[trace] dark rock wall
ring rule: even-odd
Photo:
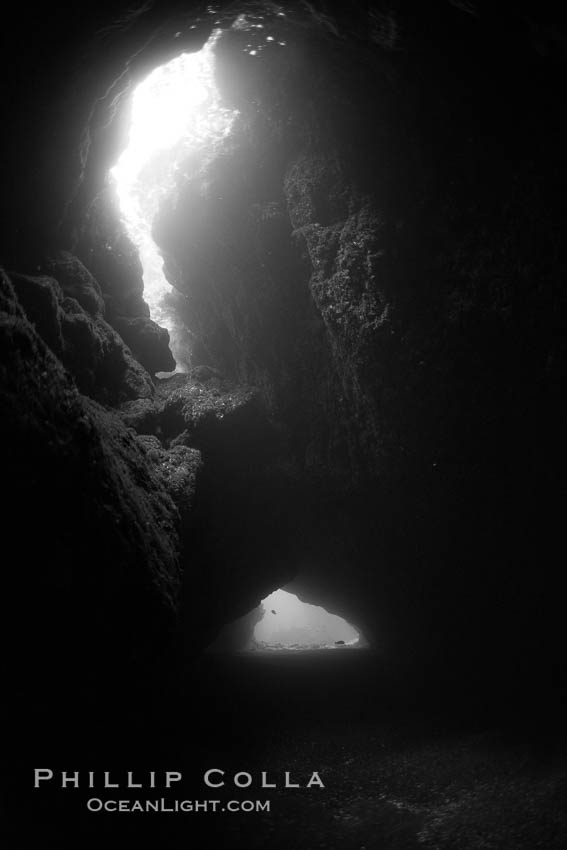
[[[193,359],[258,386],[287,439],[286,462],[298,492],[289,507],[301,568],[295,586],[315,599],[342,600],[351,615],[387,652],[431,660],[552,667],[562,640],[557,597],[559,578],[553,553],[559,534],[556,496],[564,460],[558,377],[561,369],[560,317],[564,308],[563,216],[559,195],[566,178],[560,127],[563,57],[536,49],[517,18],[430,7],[407,15],[402,8],[379,48],[356,25],[344,32],[337,18],[264,20],[287,45],[275,58],[268,47],[253,58],[242,49],[255,39],[250,30],[227,33],[219,48],[219,84],[241,116],[221,156],[179,187],[179,195],[157,224],[156,237],[170,261],[172,282],[184,293],[185,319],[194,336]]]
[[[399,2],[385,6],[225,4],[217,8],[149,2],[132,11],[115,3],[72,11],[61,21],[40,8],[33,28],[13,26],[12,75],[3,82],[12,120],[4,139],[1,258],[10,275],[3,279],[3,427],[7,492],[13,495],[6,521],[14,551],[7,599],[27,599],[26,623],[11,606],[7,619],[38,670],[48,656],[67,672],[76,648],[114,647],[139,662],[168,653],[183,628],[190,649],[201,647],[223,623],[252,611],[261,596],[291,579],[300,595],[344,615],[392,659],[417,659],[421,666],[550,677],[561,671],[563,638],[558,565],[564,422],[560,385],[564,364],[564,134],[562,126],[566,31],[546,6]],[[161,213],[154,229],[191,336],[193,373],[161,382],[151,376],[173,366],[166,333],[149,320],[139,262],[112,208],[105,176],[126,141],[127,95],[148,70],[184,49],[199,49],[218,20],[228,26],[244,11],[265,30],[232,29],[218,46],[218,81],[227,102],[241,113],[218,159],[191,174]],[[252,58],[243,49],[257,37],[261,51]],[[34,535],[15,531],[28,516]],[[69,632],[79,635],[71,652],[64,640]]]
[[[3,525],[4,586],[2,612],[4,664],[19,686],[36,689],[39,703],[58,692],[63,703],[72,688],[99,687],[105,681],[111,688],[135,679],[142,670],[157,669],[175,643],[180,596],[180,513],[167,478],[145,447],[115,414],[78,392],[76,383],[36,331],[17,301],[9,279],[3,273],[1,307],[3,484],[4,488]],[[191,482],[189,459],[179,458],[178,475],[184,477],[186,490]],[[51,293],[56,282],[48,282]]]

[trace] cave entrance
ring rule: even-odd
[[[323,607],[302,602],[297,596],[282,589],[275,591],[263,600],[260,607],[262,615],[254,628],[252,640],[249,649],[254,650],[281,651],[330,650],[360,648],[363,642],[360,632],[340,616],[329,613]]]
[[[169,331],[171,350],[177,362],[177,371],[188,371],[189,356],[185,329],[177,316],[172,296],[173,290],[164,273],[162,256],[153,239],[152,229],[162,202],[174,192],[180,173],[185,180],[195,177],[214,159],[223,140],[230,133],[237,111],[223,106],[215,80],[215,47],[222,30],[216,30],[201,50],[193,53],[183,53],[151,72],[134,90],[131,102],[131,116],[127,146],[110,172],[110,177],[115,189],[122,219],[129,236],[138,249],[143,270],[144,297],[150,308],[151,318]]]

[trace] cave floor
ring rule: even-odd
[[[97,755],[81,753],[85,734],[76,738],[73,758],[67,757],[61,770],[131,768],[182,770],[184,784],[172,791],[144,792],[148,796],[197,800],[219,800],[223,808],[228,800],[270,800],[270,812],[230,813],[226,812],[95,814],[85,812],[85,801],[95,791],[52,792],[28,798],[21,816],[42,838],[25,844],[25,829],[14,849],[41,846],[49,850],[65,846],[103,848],[144,846],[214,848],[273,848],[311,850],[490,850],[558,850],[567,846],[567,742],[529,711],[512,716],[513,706],[460,696],[453,703],[447,694],[420,693],[393,679],[371,651],[314,653],[265,653],[204,657],[173,693],[163,696],[142,721],[133,714],[130,726],[133,756],[117,757],[117,740],[125,741],[124,728],[108,748],[97,745]],[[250,788],[209,789],[201,779],[207,768],[225,769],[227,780],[240,770],[255,777]],[[268,781],[283,785],[286,770],[291,781],[304,785],[315,770],[326,787],[261,789],[261,771],[268,773]],[[57,769],[57,755],[45,745],[35,760]],[[95,792],[125,799],[137,791]]]

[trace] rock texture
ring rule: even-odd
[[[102,402],[117,402],[128,398],[149,397],[154,391],[150,376],[134,358],[122,339],[103,317],[96,289],[78,290],[85,282],[78,276],[76,295],[91,308],[86,310],[76,297],[68,296],[55,278],[44,276],[32,276],[13,273],[11,279],[28,318],[32,322],[43,339],[74,377],[80,390]],[[84,270],[84,266],[77,261],[78,268]],[[68,290],[72,285],[64,278]]]
[[[2,390],[2,443],[6,449],[2,480],[8,497],[4,509],[4,538],[5,564],[2,620],[4,645],[17,647],[14,670],[9,655],[5,660],[8,671],[20,683],[32,681],[38,693],[46,682],[60,697],[92,681],[101,691],[127,681],[164,658],[177,630],[180,592],[180,517],[176,490],[162,460],[156,463],[151,453],[115,415],[78,392],[76,384],[24,314],[7,277],[3,273],[1,306]],[[175,477],[190,491],[195,462],[190,455],[177,453]],[[52,282],[43,291],[53,293]]]
[[[565,455],[555,417],[561,349],[555,330],[565,305],[560,282],[564,273],[554,183],[565,183],[564,157],[555,119],[561,95],[554,65],[532,51],[521,32],[502,45],[512,21],[497,16],[491,21],[448,9],[406,15],[402,8],[379,37],[380,51],[363,42],[357,16],[324,17],[312,9],[312,18],[262,19],[267,29],[254,36],[254,23],[226,34],[219,48],[219,81],[227,101],[241,111],[221,156],[181,180],[175,202],[163,209],[155,234],[170,261],[170,280],[184,292],[185,318],[194,338],[193,360],[260,387],[268,410],[286,434],[290,525],[299,544],[296,589],[310,598],[341,604],[388,654],[425,663],[478,664],[500,670],[505,657],[529,670],[545,657],[550,664],[560,640],[554,596],[559,584],[551,549],[557,533],[554,491]],[[534,562],[546,564],[536,584],[546,601],[542,618],[533,608]],[[262,43],[268,30],[290,47],[276,55]],[[250,43],[259,51],[253,61],[246,50]],[[483,54],[482,69],[471,58]]]

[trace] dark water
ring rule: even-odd
[[[69,720],[48,731],[39,721],[29,737],[33,752],[22,741],[11,748],[22,755],[8,772],[6,796],[10,850],[44,847],[108,848],[146,846],[212,848],[325,848],[339,850],[403,850],[407,848],[501,848],[507,850],[557,849],[567,847],[567,748],[544,711],[536,714],[518,692],[506,702],[473,690],[440,691],[424,676],[421,682],[392,673],[371,650],[204,657],[174,688],[148,692],[143,708],[138,695],[132,705],[88,711],[86,706],[70,707]],[[88,812],[87,801],[92,800],[161,800],[170,809],[176,800],[207,802],[207,811],[175,812]],[[112,780],[124,785],[128,769],[134,772],[134,781],[148,781],[150,771],[156,771],[156,789],[89,789],[83,786],[91,769],[97,780],[108,770]],[[61,790],[60,770],[80,772],[80,787]],[[56,778],[33,790],[33,768],[52,769]],[[245,801],[269,803],[270,811],[228,811]],[[162,786],[165,769],[183,774],[169,791]],[[218,769],[211,779],[227,783],[221,788],[208,788],[202,780],[205,770]],[[251,786],[238,789],[232,779],[237,772],[252,776]],[[276,787],[262,788],[262,774]],[[314,772],[319,778],[311,787],[305,787]],[[300,788],[285,788],[285,772],[290,782]]]

